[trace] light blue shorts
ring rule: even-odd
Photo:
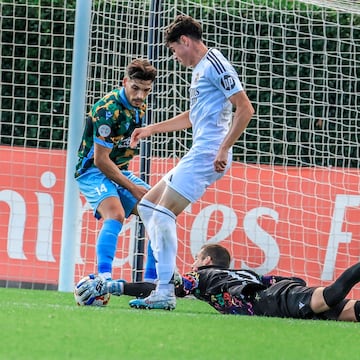
[[[94,210],[94,215],[98,220],[102,217],[97,211],[99,204],[105,199],[109,197],[117,196],[119,197],[125,212],[125,217],[128,218],[131,214],[138,201],[132,194],[130,191],[120,186],[109,179],[97,168],[90,168],[83,174],[76,179],[78,183],[81,192]],[[150,186],[145,182],[136,176],[130,171],[126,171],[122,170],[122,174],[135,184],[150,189]]]

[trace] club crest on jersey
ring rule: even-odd
[[[232,76],[228,75],[224,75],[224,76],[221,80],[221,84],[225,90],[230,91],[228,90],[232,90],[235,86],[235,82]]]
[[[100,136],[104,137],[108,137],[110,135],[111,131],[111,130],[110,126],[109,126],[105,124],[104,124],[100,126],[98,130]]]

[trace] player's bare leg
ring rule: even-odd
[[[325,287],[319,287],[314,290],[314,291],[311,298],[310,305],[311,309],[316,313],[320,313],[329,310],[330,308],[326,303],[324,298],[323,293]]]
[[[315,313],[323,312],[338,304],[340,301],[344,300],[355,284],[360,283],[360,263],[357,263],[346,270],[330,285],[326,287],[320,287],[315,289],[311,299],[310,306]],[[347,303],[339,317],[339,320],[354,321],[360,321],[360,301],[352,300]]]
[[[358,306],[358,301],[354,300],[350,300],[345,306],[338,318],[339,321],[352,321],[356,322],[358,321],[355,310]]]

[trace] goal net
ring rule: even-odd
[[[149,57],[158,70],[158,77],[149,101],[148,119],[153,122],[160,122],[188,109],[188,89],[191,71],[177,64],[163,44],[163,31],[177,14],[188,14],[199,20],[203,27],[205,44],[219,49],[232,61],[256,111],[246,131],[234,146],[234,160],[232,168],[223,179],[210,188],[200,201],[187,208],[177,221],[179,244],[177,263],[180,272],[189,269],[196,253],[205,242],[217,242],[227,247],[233,254],[233,266],[250,268],[260,272],[302,276],[311,284],[326,283],[341,273],[345,268],[359,260],[360,225],[359,221],[360,201],[359,185],[360,133],[359,117],[360,93],[358,78],[360,74],[360,5],[354,1],[270,1],[266,0],[230,1],[157,1],[155,9],[149,1],[103,1],[93,1],[89,52],[86,112],[96,100],[121,83],[126,64],[136,57]],[[71,51],[72,35],[70,27],[74,12],[69,1],[62,17],[53,10],[46,44],[32,44],[32,36],[46,39],[40,26],[34,33],[28,18],[23,40],[15,35],[11,44],[2,40],[2,62],[9,58],[11,78],[3,74],[1,97],[1,164],[8,162],[7,153],[24,152],[24,147],[53,148],[59,134],[56,122],[44,125],[43,121],[49,117],[39,101],[33,116],[37,118],[36,133],[51,132],[49,144],[45,146],[39,140],[33,144],[17,141],[18,109],[13,97],[25,102],[23,114],[32,100],[27,90],[16,94],[17,66],[22,56],[28,64],[32,59],[32,48],[46,46],[51,54],[51,61],[57,61],[55,42],[58,29],[62,26],[64,40],[63,71],[71,65],[66,51]],[[154,136],[151,140],[150,168],[143,170],[138,159],[131,165],[135,173],[148,176],[152,186],[187,152],[191,145],[191,130]],[[76,279],[87,273],[96,271],[95,242],[101,223],[95,221],[89,208],[82,198],[82,220],[76,235]],[[134,257],[139,256],[137,218],[129,218],[120,236],[113,275],[129,280],[133,277]],[[69,104],[68,86],[63,72],[58,84],[56,66],[44,74],[40,64],[43,60],[39,49],[35,55],[39,65],[34,77],[52,79],[50,103],[61,107],[66,115]],[[14,10],[0,20],[3,27],[13,31],[22,19],[17,18]],[[9,201],[4,190],[12,187],[10,179],[1,192],[1,212],[8,214]],[[60,153],[66,147],[66,116],[62,133]],[[20,84],[28,90],[30,76],[25,65],[22,71],[27,79]],[[34,6],[23,0],[24,14],[31,15]],[[54,90],[59,86],[64,92],[55,103]],[[7,234],[10,220],[3,223],[1,234]],[[9,52],[7,47],[24,49],[25,53]],[[4,177],[11,179],[13,169],[9,167]],[[24,239],[33,242],[28,251],[33,251],[37,239]],[[25,182],[16,192],[25,192],[27,187]],[[34,253],[37,269],[43,266]],[[8,249],[4,245],[0,251],[8,257]],[[4,279],[10,278],[11,271],[5,269]],[[20,126],[29,127],[28,120],[24,118]],[[47,284],[58,279],[41,279]],[[0,4],[2,8],[20,6]],[[17,261],[26,267],[26,259]],[[55,266],[59,263],[55,252]],[[42,175],[39,169],[34,176]],[[44,11],[39,4],[38,12]]]

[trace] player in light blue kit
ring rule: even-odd
[[[75,176],[80,190],[94,210],[94,214],[97,219],[103,219],[101,230],[98,236],[96,250],[99,275],[105,278],[112,278],[112,264],[116,251],[118,239],[124,220],[132,214],[137,215],[137,203],[148,190],[151,187],[127,169],[133,157],[138,154],[138,149],[129,147],[131,134],[135,128],[141,127],[145,117],[146,107],[146,99],[155,80],[157,71],[147,59],[136,59],[128,64],[122,87],[113,90],[95,103],[87,117],[78,153],[78,162],[76,167]],[[155,267],[152,263],[152,254],[149,250],[145,271],[145,279],[150,280],[155,272]]]
[[[203,42],[201,25],[191,17],[181,15],[168,27],[165,33],[166,46],[172,51],[175,59],[185,66],[193,68],[190,90],[190,109],[166,121],[135,129],[131,137],[130,147],[135,147],[140,139],[159,133],[175,131],[192,127],[193,133],[193,144],[190,150],[170,172],[143,197],[138,206],[139,213],[145,225],[156,261],[157,283],[156,289],[145,299],[132,300],[129,306],[141,308],[173,310],[177,304],[174,292],[173,276],[176,266],[177,243],[176,226],[176,218],[189,204],[198,200],[204,193],[206,188],[222,177],[229,168],[232,161],[232,147],[247,126],[254,112],[253,107],[243,89],[235,69],[218,50],[209,48]],[[233,105],[236,110],[232,116]]]

